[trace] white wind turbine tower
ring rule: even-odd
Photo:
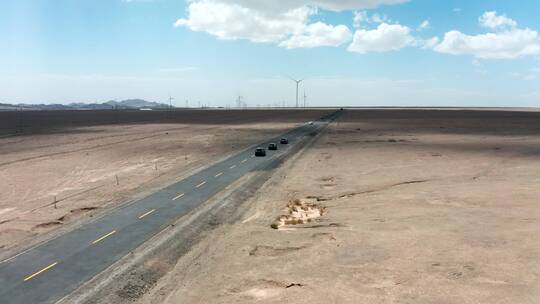
[[[300,83],[301,83],[305,80],[303,79],[299,79],[299,80],[289,77],[290,79],[296,83],[296,106],[298,109],[299,105],[299,87]]]

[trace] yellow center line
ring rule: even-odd
[[[229,168],[232,169],[233,169],[237,166],[235,165],[234,165]]]
[[[116,230],[113,230],[113,231],[103,236],[92,242],[92,244],[96,244],[100,242],[106,238],[116,233]]]
[[[141,219],[151,214],[157,210],[155,209],[153,209],[145,213],[140,216],[139,215],[139,219]]]
[[[215,175],[216,178],[222,175],[224,173],[222,172],[219,173]]]
[[[204,181],[202,182],[195,187],[198,188],[199,188],[205,184],[206,184],[206,181]]]
[[[174,201],[184,196],[186,194],[182,193],[178,195],[172,199]]]
[[[29,276],[24,279],[25,282],[32,279],[33,278],[46,271],[50,269],[58,264],[58,262],[55,262],[37,272]]]
[[[243,163],[244,163],[249,159],[245,159],[240,162]]]

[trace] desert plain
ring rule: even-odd
[[[540,203],[540,114],[535,112],[475,110],[410,110],[348,110],[319,136],[311,146],[282,166],[258,193],[246,203],[247,210],[237,223],[223,226],[179,261],[174,270],[139,302],[146,303],[452,303],[540,303]],[[278,221],[285,218],[288,224]]]
[[[238,209],[240,221],[222,224],[211,231],[158,280],[134,298],[113,297],[117,303],[519,303],[540,303],[540,138],[540,112],[521,109],[346,109],[343,114],[303,149],[280,166],[263,186]],[[49,237],[82,221],[179,179],[207,164],[306,121],[327,114],[328,110],[280,111],[253,112],[200,112],[160,120],[128,121],[55,127],[43,133],[27,129],[25,134],[0,138],[0,175],[2,179],[0,195],[0,247],[7,254],[41,238]]]

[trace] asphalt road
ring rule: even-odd
[[[318,131],[339,115],[340,111],[292,130],[287,133],[260,144],[264,148],[271,142],[279,142],[279,137],[287,137],[290,145],[279,145],[278,151],[267,151],[267,157],[254,157],[254,149],[248,149],[209,167],[183,180],[158,191],[149,196],[119,208],[96,220],[4,261],[0,262],[0,303],[24,304],[35,303],[53,303],[74,291],[79,286],[99,273],[178,219],[209,199],[229,185],[249,172],[262,168],[273,159],[280,156],[286,156],[294,145],[301,144],[304,136]]]

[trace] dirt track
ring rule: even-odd
[[[540,113],[463,111],[374,110],[370,111],[349,111],[295,162],[286,164],[247,204],[250,209],[240,222],[222,227],[179,261],[175,269],[138,303],[415,303],[540,303],[540,239],[536,236],[540,228]],[[297,216],[294,206],[306,211],[319,207],[323,216],[314,215],[310,221],[291,221],[277,230],[269,227],[281,215]]]

